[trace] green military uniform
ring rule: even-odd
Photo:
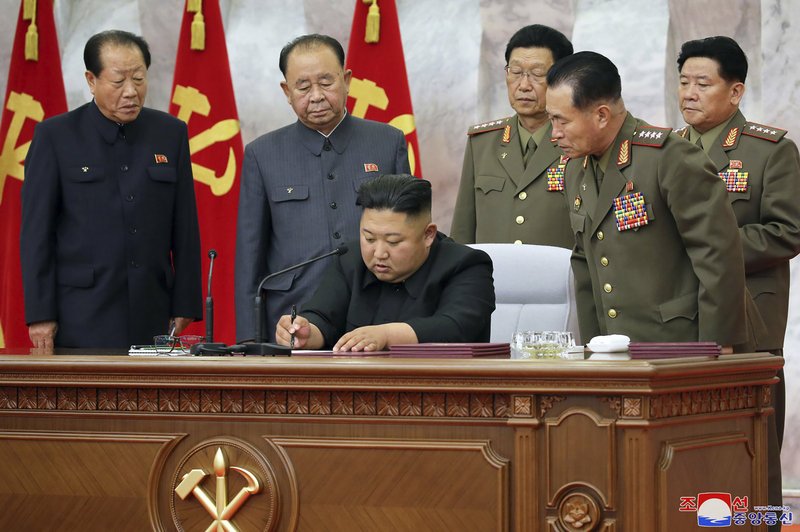
[[[532,134],[537,145],[525,164],[525,154],[520,139],[520,127],[516,116],[473,126],[469,130],[460,185],[450,234],[453,239],[462,243],[519,243],[557,246],[571,249],[574,243],[565,202],[563,174],[567,159],[551,138],[552,129],[549,123]]]
[[[571,221],[576,240],[572,261],[576,281],[576,293],[581,335],[587,340],[598,334],[626,334],[634,341],[715,341],[723,345],[743,344],[748,338],[745,311],[746,298],[741,244],[725,188],[702,151],[665,129],[652,127],[628,114],[610,149],[610,158],[598,188],[592,157],[570,161],[565,172]]]
[[[759,337],[758,349],[781,353],[788,316],[790,273],[790,260],[800,252],[800,158],[796,145],[785,137],[787,131],[746,121],[741,111],[737,111],[730,119],[702,135],[689,125],[678,133],[694,143],[700,137],[704,148],[719,174],[725,181],[731,203],[739,226],[744,254],[747,287],[753,297],[766,326],[767,334]],[[781,380],[773,389],[775,416],[770,418],[768,445],[768,502],[773,505],[780,505],[782,500],[780,454],[785,422],[785,381],[782,369],[778,375]]]
[[[746,121],[740,110],[726,123],[720,124],[718,136],[710,139],[703,135],[703,146],[720,176],[726,180],[728,195],[738,222],[744,255],[747,286],[767,327],[766,338],[759,337],[759,350],[775,351],[782,348],[788,316],[790,273],[789,261],[800,252],[800,158],[796,145],[785,137],[786,131]],[[701,135],[694,128],[686,127],[678,133],[693,142]]]

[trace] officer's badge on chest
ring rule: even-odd
[[[563,155],[561,155],[558,164],[548,168],[546,172],[547,182],[547,191],[564,191],[564,178],[566,165],[570,157]]]
[[[724,181],[728,192],[746,192],[748,187],[748,180],[749,172],[742,171],[742,162],[739,160],[730,160],[728,168],[718,174]]]
[[[615,198],[613,204],[614,214],[618,230],[623,231],[640,227],[649,223],[649,219],[644,196],[641,192],[633,192],[623,196]],[[632,187],[626,187],[626,191],[632,190]]]

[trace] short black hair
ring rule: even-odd
[[[718,64],[720,76],[727,82],[745,82],[748,69],[748,62],[745,53],[734,39],[724,36],[715,36],[707,38],[687,41],[682,46],[677,61],[679,74],[686,60],[693,57],[701,57],[713,60]]]
[[[596,52],[584,51],[566,57],[556,62],[549,71],[547,77],[548,88],[554,88],[563,84],[571,86],[573,90],[572,105],[580,110],[585,110],[594,104],[602,101],[615,102],[621,98],[621,80],[616,66],[606,57]]]
[[[151,56],[148,44],[142,37],[126,31],[120,30],[108,30],[93,35],[87,42],[84,49],[84,61],[86,70],[92,72],[95,76],[99,76],[103,68],[100,56],[103,47],[107,45],[124,46],[136,46],[140,51],[144,60],[146,68],[149,68],[151,61]]]
[[[335,54],[342,68],[344,68],[345,62],[345,53],[343,48],[339,41],[332,37],[316,33],[299,36],[288,43],[282,48],[279,58],[279,67],[285,78],[286,72],[288,57],[293,50],[298,47],[305,49],[310,49],[319,46],[326,46]]]
[[[531,48],[536,47],[549,49],[552,54],[554,63],[562,58],[573,54],[573,45],[565,35],[559,31],[548,26],[537,24],[533,24],[524,27],[515,32],[507,44],[505,52],[505,60],[507,65],[512,51],[517,48]]]
[[[365,209],[388,210],[399,213],[404,213],[410,216],[415,217],[424,214],[430,214],[432,193],[431,185],[429,181],[406,174],[385,174],[367,181],[359,187],[356,203]]]

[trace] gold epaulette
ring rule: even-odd
[[[642,125],[635,131],[631,140],[631,144],[661,148],[672,131],[670,128],[665,128]]]
[[[786,130],[781,129],[752,122],[746,122],[742,131],[742,134],[774,142],[778,142],[781,138],[787,134]]]
[[[509,117],[501,119],[476,124],[469,127],[467,133],[470,136],[501,129],[509,125],[512,117]]]

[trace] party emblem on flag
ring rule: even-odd
[[[24,348],[30,346],[23,302],[23,287],[20,254],[21,191],[24,179],[24,164],[31,142],[35,125],[50,117],[66,112],[67,108],[56,28],[54,21],[52,0],[26,0],[22,2],[7,2],[4,17],[14,17],[9,5],[19,4],[19,8],[13,45],[3,49],[3,54],[9,58],[5,99],[0,106],[0,348]]]
[[[352,71],[347,103],[347,107],[352,116],[386,123],[401,130],[407,141],[409,167],[413,176],[422,177],[416,126],[405,65],[399,22],[395,0],[371,0],[367,2],[356,0],[348,49],[346,67]]]
[[[364,171],[367,172],[378,172],[379,170],[378,165],[374,163],[364,163]]]
[[[187,129],[202,249],[214,248],[220,257],[214,266],[214,297],[217,308],[213,334],[215,341],[230,341],[235,337],[234,274],[235,239],[230,238],[236,231],[237,209],[239,197],[239,178],[243,156],[243,146],[231,76],[224,27],[218,0],[188,0],[185,5],[178,42],[169,112],[187,124]],[[186,334],[203,334],[202,324],[196,322],[187,329]],[[207,273],[211,268],[210,257],[203,256],[202,268]],[[203,291],[206,298],[208,289],[204,282]],[[157,164],[159,154],[155,154]]]
[[[168,159],[166,155],[160,154],[154,154],[155,162],[158,164],[168,163]]]

